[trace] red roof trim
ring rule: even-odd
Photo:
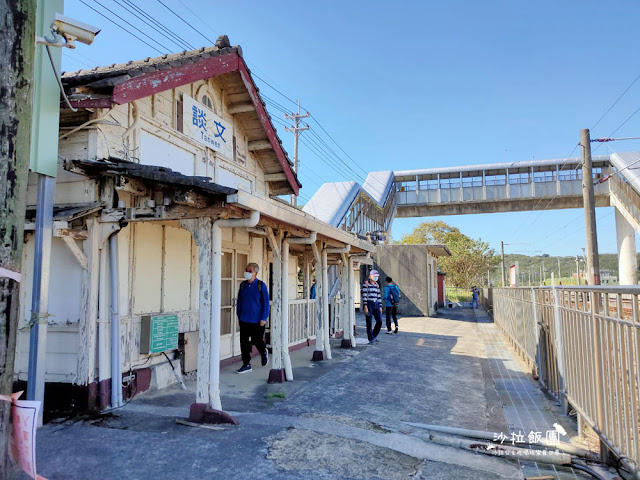
[[[298,195],[300,187],[289,162],[279,141],[272,123],[263,104],[257,88],[242,57],[233,51],[233,53],[206,58],[191,64],[173,67],[135,77],[113,88],[112,96],[107,107],[111,107],[111,102],[117,104],[124,104],[174,88],[218,75],[239,71],[244,84],[250,96],[251,100],[278,160],[295,195]],[[92,108],[85,104],[78,102],[78,106]],[[100,103],[92,107],[101,107],[106,104]]]
[[[112,95],[112,101],[117,104],[124,104],[174,88],[208,78],[238,70],[239,56],[235,53],[201,59],[193,63],[170,68],[135,77],[128,81],[114,87]]]
[[[288,160],[279,141],[274,128],[263,104],[253,80],[245,63],[244,59],[240,58],[239,65],[239,72],[251,98],[253,104],[269,140],[284,171],[287,179],[295,194],[298,195],[299,191],[299,186]]]

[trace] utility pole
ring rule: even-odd
[[[600,285],[599,254],[598,250],[593,177],[592,172],[592,161],[589,129],[582,129],[580,133],[580,143],[582,147],[582,184],[585,221],[586,245],[586,274],[589,278],[590,286]],[[601,328],[593,316],[592,329],[594,369],[594,382],[596,414],[597,425],[605,425],[605,415],[604,411],[605,397],[602,379],[604,375],[602,371],[603,359],[601,340]],[[600,299],[594,291],[591,301],[592,312],[597,316],[600,308]],[[600,447],[601,458],[607,460],[610,451],[602,441]]]
[[[9,395],[12,391],[19,301],[19,283],[21,279],[21,270],[28,171],[30,159],[32,113],[32,84],[33,80],[36,0],[0,0],[0,9],[0,61],[3,66],[0,72],[0,127],[3,133],[0,145],[0,236],[0,393]],[[8,478],[11,467],[9,459],[10,431],[10,402],[0,402],[0,478]]]
[[[545,263],[541,262],[540,271],[540,279],[541,285],[544,285],[543,275],[544,273],[544,267],[543,269],[544,264]]]
[[[594,187],[592,172],[592,161],[589,129],[582,129],[580,142],[582,147],[582,185],[585,219],[587,274],[590,285],[600,285],[600,276],[599,259],[595,210]]]
[[[579,287],[580,283],[580,274],[579,261],[579,257],[580,256],[576,255],[576,278],[577,284]]]
[[[506,283],[505,264],[504,247],[504,243],[505,242],[501,241],[501,267],[502,287],[506,287]]]
[[[294,120],[295,126],[290,128],[285,126],[285,131],[294,133],[294,171],[297,176],[298,170],[298,140],[299,132],[304,130],[308,130],[309,126],[300,127],[300,119],[309,117],[310,116],[309,112],[302,114],[300,112],[300,101],[298,98],[297,104],[298,106],[297,113],[293,113],[290,115],[285,115],[285,119]],[[294,207],[297,206],[297,198],[295,195],[291,195],[291,203]]]
[[[561,276],[561,272],[560,261],[560,257],[557,258],[558,262],[558,279],[560,282]]]

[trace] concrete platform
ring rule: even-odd
[[[92,477],[107,479],[223,478],[334,479],[483,479],[523,478],[522,466],[515,462],[434,444],[417,438],[405,422],[424,423],[508,433],[515,426],[507,407],[524,417],[528,402],[505,404],[506,371],[527,389],[536,388],[502,342],[493,325],[475,311],[462,308],[431,318],[401,318],[399,335],[381,334],[379,344],[340,349],[340,339],[332,341],[333,361],[311,362],[312,347],[293,352],[294,382],[270,385],[266,383],[270,367],[255,366],[252,374],[236,375],[237,365],[224,368],[221,374],[222,406],[240,422],[238,426],[191,427],[175,422],[187,418],[189,406],[196,399],[192,381],[187,392],[174,388],[142,394],[125,407],[109,414],[46,425],[38,433],[38,472],[50,480],[85,479],[90,471]],[[554,406],[545,396],[529,395],[541,412],[553,411]],[[584,478],[566,469],[553,469],[553,479]],[[549,415],[536,416],[535,428],[552,428]],[[363,319],[358,317],[359,340],[364,338]]]

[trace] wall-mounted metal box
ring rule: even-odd
[[[196,329],[196,331],[187,332],[180,334],[179,343],[179,349],[181,350],[182,368],[183,375],[197,370],[198,366],[198,353],[199,333]]]
[[[141,323],[140,353],[148,354],[151,353],[160,353],[169,350],[174,350],[178,348],[179,321],[177,315],[159,315],[155,316],[141,316]]]

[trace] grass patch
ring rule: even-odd
[[[267,399],[284,399],[286,398],[286,394],[284,393],[269,393],[265,395],[266,400]]]
[[[455,302],[470,302],[472,299],[472,295],[470,289],[465,288],[451,287],[446,287],[445,292],[446,297],[448,301]]]

